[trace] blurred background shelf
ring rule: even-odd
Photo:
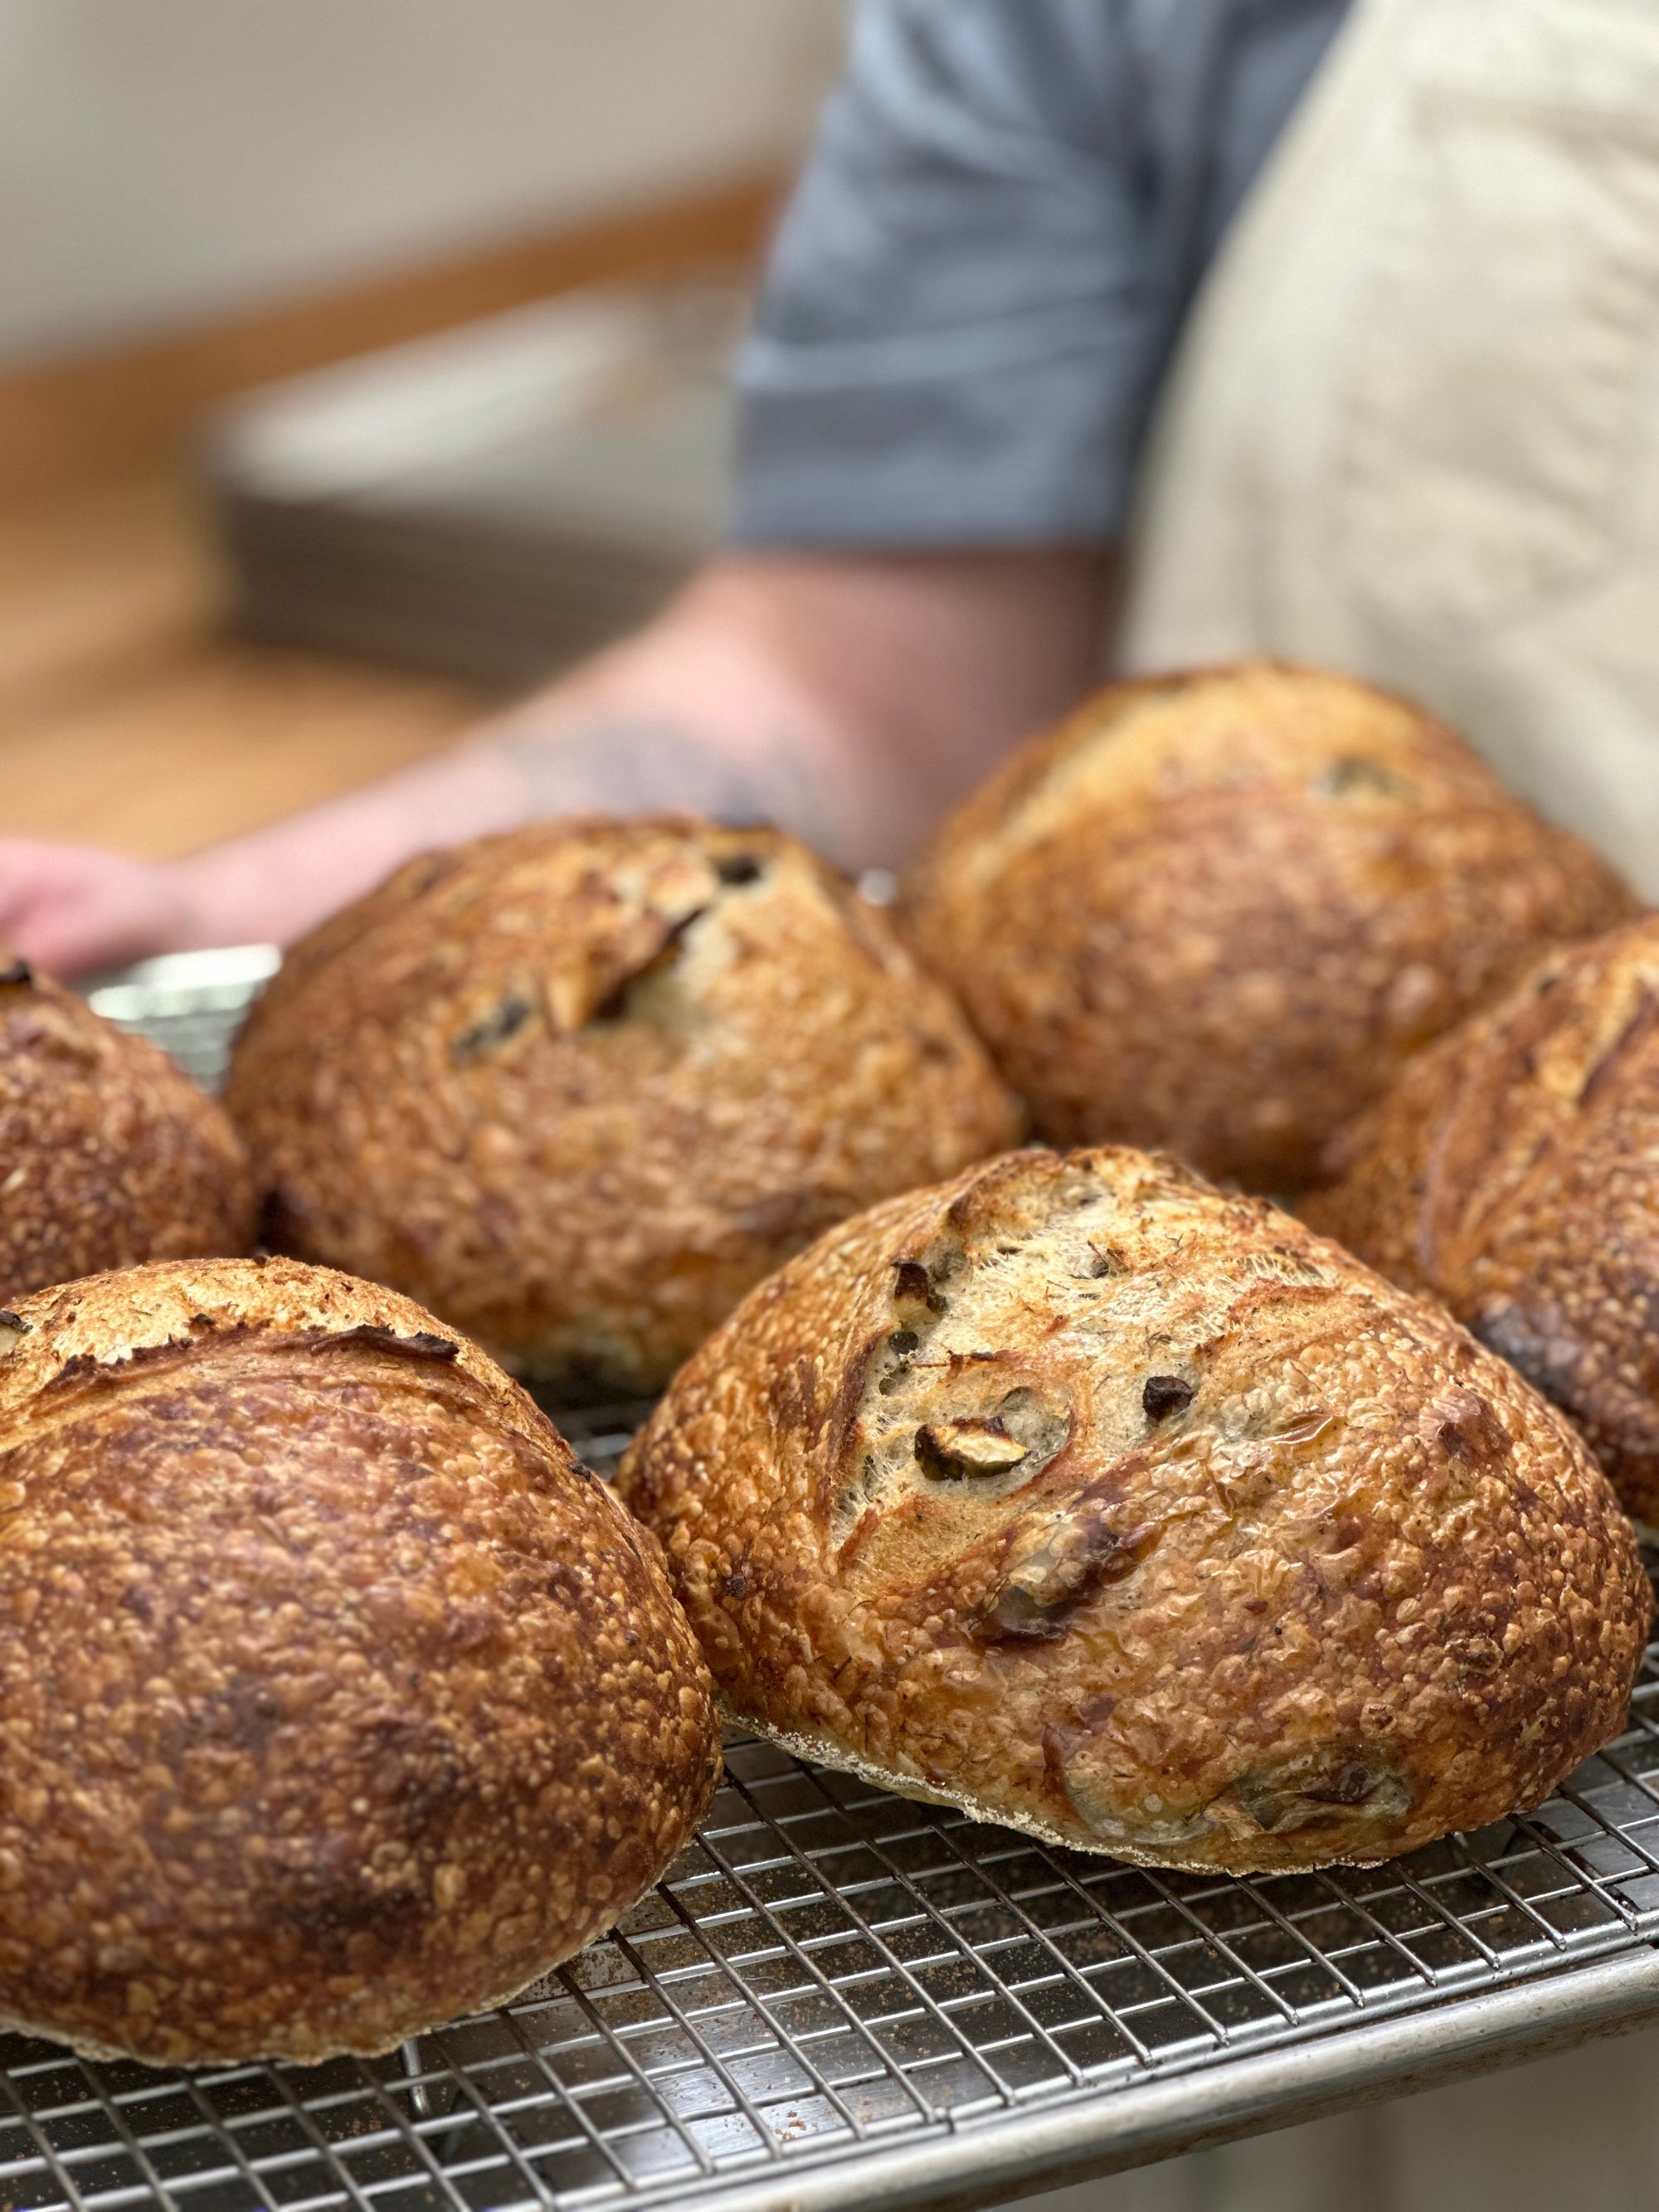
[[[194,465],[212,412],[254,388],[523,308],[585,286],[676,276],[712,263],[753,266],[841,48],[842,0],[619,0],[600,10],[568,0],[492,0],[489,33],[443,0],[302,0],[226,12],[215,0],[161,0],[133,15],[91,0],[20,0],[0,18],[0,201],[31,214],[6,232],[0,308],[0,833],[85,841],[155,858],[234,833],[376,776],[442,744],[502,696],[502,678],[469,682],[335,650],[258,644],[229,630],[234,580]]]
[[[161,462],[112,483],[36,498],[0,513],[0,764],[4,764],[3,833],[109,845],[139,857],[163,857],[246,829],[390,770],[447,742],[491,702],[485,689],[332,656],[252,644],[225,634],[228,579],[210,534],[203,500],[183,463]]]

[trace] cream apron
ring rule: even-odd
[[[1359,0],[1206,282],[1158,422],[1146,471],[1123,647],[1127,665],[1145,670],[1261,649],[1332,664],[1413,694],[1470,735],[1505,778],[1553,817],[1588,834],[1650,895],[1659,898],[1659,0]]]
[[[1413,693],[1465,730],[1517,789],[1594,840],[1659,898],[1659,0],[1358,0],[1205,284],[1156,428],[1144,484],[1122,657],[1144,670],[1262,649],[1328,662]],[[1659,2032],[1476,2083],[1189,2159],[1054,2200],[1054,2212],[1654,2212],[1659,2196]]]

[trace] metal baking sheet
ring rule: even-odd
[[[79,987],[94,1011],[121,1026],[146,1036],[163,1047],[193,1079],[213,1092],[221,1087],[234,1038],[250,1007],[281,963],[281,952],[274,945],[260,944],[158,956],[124,969],[86,978]]]
[[[379,2061],[169,2072],[82,2060],[45,2042],[0,2038],[0,2199],[8,2208],[167,2205],[203,2212],[350,2206],[359,2212],[465,2212],[516,2206],[656,2208],[718,2201],[724,2212],[991,2203],[1054,2181],[1136,2163],[1659,2017],[1659,1650],[1651,1650],[1627,1730],[1539,1811],[1376,1869],[1238,1880],[1137,1870],[902,1799],[738,1736],[713,1817],[665,1880],[610,1936],[500,2011],[453,2023]],[[590,1463],[608,1473],[643,1408],[635,1405],[558,1416]],[[107,1011],[162,1036],[185,1014],[177,971],[153,1021],[137,978]],[[237,1010],[215,1003],[220,1057]]]

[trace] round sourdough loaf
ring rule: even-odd
[[[673,1577],[732,1714],[805,1753],[1058,1842],[1148,1863],[1244,1872],[1379,1860],[1533,1804],[1622,1725],[1652,1605],[1631,1528],[1568,1423],[1436,1308],[1401,1294],[1262,1201],[1226,1198],[1170,1162],[1127,1151],[1024,1152],[880,1206],[833,1232],[759,1288],[682,1372],[624,1461],[623,1494],[662,1538]]]
[[[1438,1298],[1486,1344],[1514,1364],[1578,1425],[1632,1512],[1659,1522],[1659,915],[1649,915],[1593,942],[1552,952],[1496,1006],[1474,1017],[1408,1068],[1393,1093],[1333,1145],[1329,1165],[1341,1180],[1304,1202],[1307,1218],[1396,1281]]]
[[[418,860],[298,947],[251,1018],[236,1053],[227,1095],[271,1200],[270,1237],[284,1249],[398,1285],[481,1340],[514,1370],[571,1394],[643,1391],[660,1385],[752,1284],[824,1228],[881,1196],[952,1171],[1012,1140],[1013,1108],[946,992],[919,971],[881,917],[803,848],[781,834],[663,819],[546,824]]]
[[[240,1146],[222,1109],[154,1045],[96,1016],[80,999],[19,960],[0,957],[0,1309],[37,1288],[147,1260],[246,1252],[255,1228],[252,1188]]]
[[[720,1764],[709,1680],[653,1545],[514,1383],[409,1300],[344,1277],[279,1260],[160,1264],[67,1285],[24,1300],[0,1335],[0,2017],[91,2052],[173,2063],[377,2053],[432,2024],[509,1996],[606,1929],[667,1866],[708,1805]]]
[[[927,963],[953,987],[1042,1136],[1058,1143],[1114,1140],[1163,1146],[1209,1174],[1259,1191],[1291,1192],[1312,1180],[1326,1139],[1386,1088],[1408,1055],[1503,987],[1549,941],[1595,933],[1636,910],[1633,895],[1582,841],[1543,823],[1453,734],[1398,697],[1317,670],[1258,661],[1110,687],[1015,757],[946,823],[907,889],[901,920]]]

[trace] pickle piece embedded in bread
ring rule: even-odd
[[[285,1250],[400,1287],[480,1340],[514,1370],[574,1396],[656,1389],[754,1282],[835,1221],[894,1191],[939,1177],[1013,1140],[1016,1112],[958,1008],[901,946],[885,921],[799,844],[776,832],[665,818],[547,823],[416,860],[297,946],[250,1018],[234,1059],[226,1096],[271,1200],[270,1233]]]
[[[243,1253],[256,1226],[252,1187],[241,1147],[221,1107],[188,1079],[158,1047],[97,1016],[82,1000],[26,963],[0,954],[0,1309],[38,1289],[91,1273],[152,1260]]]
[[[1334,1142],[1328,1158],[1335,1183],[1305,1200],[1306,1217],[1392,1279],[1437,1297],[1490,1348],[1509,1360],[1577,1424],[1632,1514],[1659,1522],[1659,916],[1649,915],[1591,942],[1551,952],[1494,1007],[1473,1018],[1408,1068],[1393,1093]]]
[[[652,1542],[501,1370],[410,1300],[339,1275],[280,1260],[152,1265],[38,1293],[9,1316],[0,1386],[0,2018],[87,2051],[177,2064],[376,2053],[455,2015],[507,1997],[611,1925],[665,1869],[708,1805],[720,1768],[710,1682]]]
[[[1150,1863],[1240,1873],[1378,1860],[1534,1804],[1623,1724],[1652,1605],[1632,1529],[1569,1424],[1437,1308],[1405,1295],[1261,1200],[1226,1197],[1166,1159],[1109,1150],[1020,1152],[878,1207],[829,1235],[758,1289],[682,1371],[623,1460],[623,1495],[654,1530],[732,1714],[803,1753],[1057,1842]]]
[[[1407,1057],[1510,981],[1549,942],[1594,934],[1637,910],[1634,895],[1583,842],[1541,821],[1453,733],[1404,701],[1336,674],[1265,660],[1109,686],[1015,756],[946,823],[905,887],[899,920],[923,957],[956,991],[1042,1137],[1055,1143],[1116,1141],[1163,1147],[1207,1174],[1261,1192],[1288,1194],[1308,1184],[1330,1133],[1385,1090]]]

